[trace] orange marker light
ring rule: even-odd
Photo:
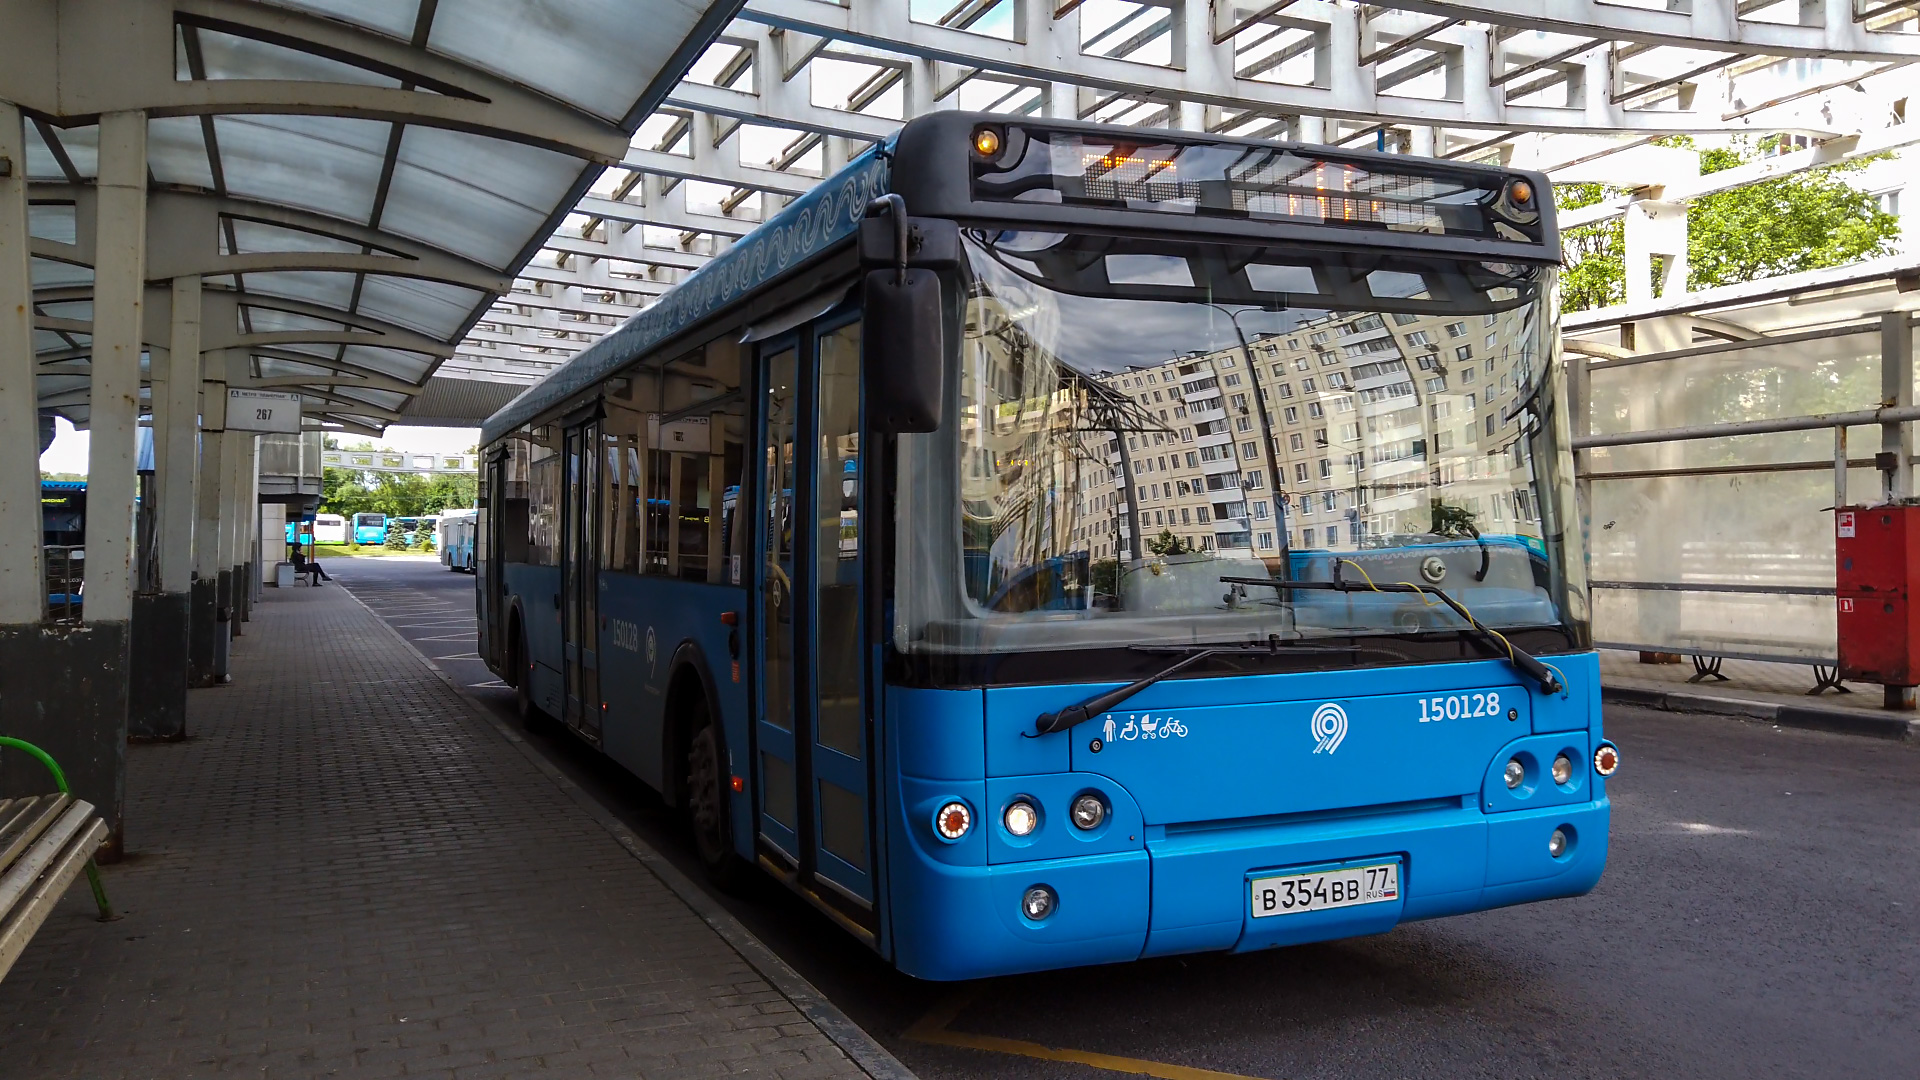
[[[734,792],[739,793],[744,791],[744,781],[742,777],[738,776],[732,776],[730,783],[731,788]]]
[[[739,616],[737,611],[728,611],[720,614],[720,622],[724,625],[731,627],[737,626],[739,622]]]
[[[975,151],[983,157],[992,157],[998,153],[1002,144],[1000,134],[995,130],[988,127],[983,127],[975,130],[973,137],[973,146]]]
[[[1532,200],[1533,194],[1530,183],[1524,180],[1515,180],[1511,185],[1509,191],[1511,199],[1516,205],[1524,205]]]

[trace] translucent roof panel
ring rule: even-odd
[[[303,272],[263,272],[244,275],[244,291],[299,300],[340,310],[347,310],[352,298],[354,275],[342,272]]]
[[[570,0],[566,3],[529,3],[524,0],[440,0],[428,42],[428,49],[461,59],[615,121],[625,116],[712,4],[709,0]]]
[[[77,243],[77,218],[75,205],[71,203],[31,203],[28,208],[28,233],[33,238],[69,245]]]
[[[97,124],[55,129],[54,134],[63,150],[73,165],[78,176],[84,179],[96,178],[98,169],[98,146],[99,130]],[[56,164],[47,175],[53,178],[64,179],[64,174]]]
[[[91,267],[76,265],[33,256],[30,261],[30,277],[35,288],[53,288],[71,286],[91,285],[94,279],[94,273]]]
[[[419,0],[269,0],[274,4],[352,23],[404,40],[410,38],[418,16]]]
[[[338,377],[334,370],[318,363],[310,364],[278,357],[256,356],[254,360],[259,376],[266,378],[315,376],[323,379]]]
[[[389,410],[397,409],[406,402],[408,396],[395,392],[356,387],[335,386],[333,392],[336,396],[353,400]]]
[[[345,323],[322,319],[302,314],[283,311],[257,305],[244,305],[239,315],[257,332],[286,332],[302,330],[314,330],[336,332],[347,329]]]
[[[415,126],[405,130],[381,224],[382,228],[461,254],[496,268],[505,268],[542,226],[583,170],[581,162],[549,151],[458,132]]]
[[[210,162],[199,117],[161,117],[150,119],[148,125],[148,167],[158,182],[210,189],[214,187]]]
[[[36,305],[49,318],[74,320],[84,322],[91,322],[93,314],[93,305],[91,300],[73,300]]]
[[[359,310],[365,314],[443,339],[449,339],[461,329],[477,307],[486,300],[486,294],[463,287],[415,279],[369,275],[364,282]]]
[[[227,218],[236,246],[229,250],[224,232],[220,239],[223,252],[314,252],[357,253],[363,250],[362,245],[322,234],[239,218]]]
[[[33,335],[33,348],[36,353],[46,353],[62,351],[69,347],[66,340],[59,334],[53,331],[45,330],[34,330]]]
[[[371,214],[391,129],[387,122],[322,116],[248,115],[214,118],[227,188],[234,195],[306,209],[356,222],[365,222]]]
[[[358,84],[395,88],[401,83],[395,78],[333,59],[259,40],[200,28],[196,31],[205,79],[268,79]],[[191,78],[184,49],[179,57],[179,78]]]
[[[350,345],[345,348],[340,357],[343,362],[363,368],[383,371],[408,380],[418,382],[425,379],[434,362],[433,358],[423,354],[395,349],[357,345]]]

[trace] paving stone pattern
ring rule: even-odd
[[[329,1077],[856,1077],[865,1075],[817,1027],[520,752],[497,733],[341,588],[270,590],[237,645],[232,686],[191,692],[188,743],[131,747],[128,798],[129,861],[106,869],[106,888],[126,917],[110,925],[94,922],[83,888],[72,891],[0,988],[0,1080],[54,1078]]]

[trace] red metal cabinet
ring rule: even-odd
[[[1920,581],[1920,505],[1891,505],[1878,507],[1842,507],[1836,511],[1836,587],[1839,675],[1843,679],[1899,686],[1920,685],[1920,612],[1913,603],[1913,586]]]

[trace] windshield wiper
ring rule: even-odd
[[[1267,586],[1278,589],[1305,589],[1352,593],[1363,592],[1431,594],[1443,602],[1464,620],[1470,633],[1484,645],[1505,656],[1514,667],[1540,684],[1543,694],[1558,694],[1565,688],[1553,670],[1502,636],[1481,625],[1465,607],[1443,590],[1432,586],[1416,587],[1408,583],[1356,584],[1341,579],[1337,562],[1332,581],[1312,581],[1223,576],[1219,580],[1225,583]]]
[[[1126,686],[1102,693],[1054,712],[1042,712],[1036,719],[1036,736],[1063,731],[1119,706],[1123,702],[1154,684],[1204,659],[1218,655],[1289,651],[1314,652],[1358,652],[1358,647],[1324,645],[1285,640],[1271,634],[1265,642],[1233,642],[1204,645],[1130,646],[1143,651],[1193,650],[1186,656],[1162,670]]]

